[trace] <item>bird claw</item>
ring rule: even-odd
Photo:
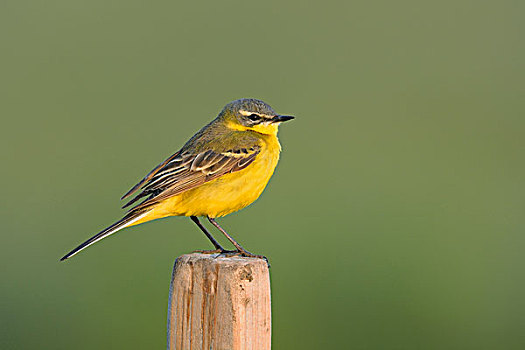
[[[227,255],[229,254],[234,255],[238,253],[238,251],[234,250],[216,249],[214,250],[195,250],[191,253],[210,254],[218,254],[218,256],[223,255]]]
[[[231,250],[226,250],[216,249],[214,250],[194,250],[193,253],[208,254],[216,254],[218,255],[214,258],[223,257],[239,256],[243,257],[256,258],[265,260],[268,266],[268,268],[270,268],[270,264],[268,258],[262,255],[259,255],[253,254],[247,251]]]
[[[209,254],[214,254],[221,253],[222,251],[218,249],[214,249],[216,250],[196,250],[192,251],[192,253]]]
[[[268,268],[270,268],[271,267],[268,259],[266,256],[253,254],[245,250],[243,251],[237,251],[240,256],[254,258],[262,259],[266,261]]]

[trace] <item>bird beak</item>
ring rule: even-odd
[[[291,116],[277,115],[270,119],[271,123],[278,123],[294,119],[296,117]]]

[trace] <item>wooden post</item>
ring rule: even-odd
[[[175,260],[170,289],[168,315],[168,350],[200,349],[227,350],[242,350],[246,349],[261,350],[271,349],[271,308],[269,272],[266,261],[261,259],[238,257],[219,257],[215,254],[201,254],[196,253],[181,256]]]

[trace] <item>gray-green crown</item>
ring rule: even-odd
[[[273,108],[263,101],[257,99],[243,98],[231,102],[226,105],[222,110],[221,114],[227,113],[237,115],[241,111],[252,112],[265,115],[273,116],[277,114],[273,109]]]

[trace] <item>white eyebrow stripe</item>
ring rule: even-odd
[[[255,114],[263,118],[269,119],[274,117],[272,116],[255,112],[243,110],[239,110],[239,113],[243,115],[244,116],[248,116],[254,114]]]

